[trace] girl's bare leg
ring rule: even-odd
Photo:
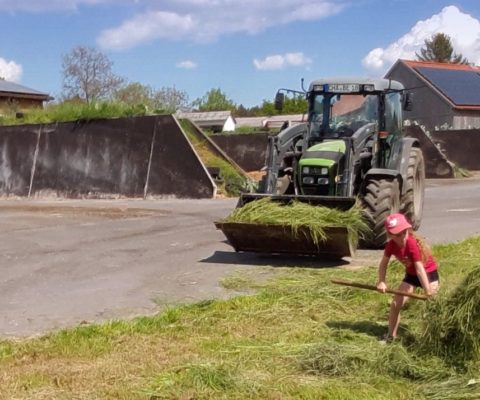
[[[400,312],[401,310],[408,300],[408,296],[395,295],[390,307],[389,322],[389,331],[388,333],[390,337],[396,337],[398,329],[400,322]],[[411,294],[414,290],[414,286],[411,285],[403,281],[397,289]]]

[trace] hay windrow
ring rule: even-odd
[[[470,362],[480,362],[480,266],[477,266],[468,274],[457,288],[450,292],[439,296],[428,304],[425,312],[423,333],[420,339],[420,344],[423,351],[442,357],[450,364],[461,367]]]
[[[437,381],[450,378],[452,372],[443,367],[439,359],[420,357],[410,352],[399,343],[386,346],[380,346],[376,344],[365,342],[360,345],[356,343],[339,343],[331,341],[326,341],[306,349],[300,356],[299,364],[302,370],[310,374],[327,377],[332,376],[349,376],[361,374],[373,375],[377,374],[389,375],[393,377],[400,377],[414,381]]]
[[[309,230],[315,245],[327,239],[325,229],[331,227],[341,227],[347,229],[350,239],[355,246],[360,238],[369,228],[363,219],[361,207],[356,203],[351,209],[344,211],[338,209],[321,206],[317,206],[295,200],[288,203],[277,202],[268,197],[261,199],[247,203],[242,207],[236,209],[222,221],[227,222],[253,223],[267,225],[281,225],[290,227],[293,235],[298,236],[300,228],[305,228]]]
[[[458,376],[442,382],[429,382],[424,385],[422,392],[427,400],[472,400],[480,398],[480,381],[477,379],[471,378],[464,376]]]

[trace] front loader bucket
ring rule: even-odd
[[[293,231],[291,226],[285,225],[236,222],[225,222],[219,221],[214,223],[218,229],[222,230],[232,247],[237,251],[245,251],[261,253],[303,255],[338,259],[344,257],[353,256],[355,249],[348,231],[345,227],[324,227],[326,239],[316,243],[308,226],[302,226]],[[354,197],[293,195],[279,195],[244,193],[240,197],[236,208],[240,208],[250,202],[266,198],[276,202],[288,203],[294,201],[299,201],[312,205],[338,209],[344,211],[348,210],[354,206],[356,201]]]
[[[244,251],[261,253],[303,255],[339,259],[343,257],[349,257],[353,255],[355,249],[349,237],[347,229],[342,227],[329,227],[325,228],[326,240],[315,243],[308,228],[301,227],[297,231],[293,232],[291,227],[282,225],[269,225],[248,223],[226,222],[215,222],[216,228],[222,230],[232,247],[237,251]]]

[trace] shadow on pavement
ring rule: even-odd
[[[225,251],[214,251],[216,252],[209,257],[201,260],[200,262],[218,264],[227,264],[242,265],[261,266],[284,267],[318,268],[330,268],[348,265],[348,261],[341,259],[327,259],[321,258],[296,256],[277,254],[263,254],[247,252],[237,252],[233,251],[229,252]]]

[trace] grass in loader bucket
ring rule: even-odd
[[[274,201],[268,197],[247,203],[242,207],[236,209],[222,221],[227,222],[232,222],[253,223],[266,225],[270,224],[275,225],[282,225],[290,227],[294,235],[298,235],[299,228],[308,228],[315,244],[318,244],[327,239],[325,228],[334,227],[343,227],[347,229],[352,244],[356,247],[361,236],[368,230],[368,226],[363,219],[361,207],[357,204],[347,211],[321,206],[316,206],[294,200],[286,204]]]

